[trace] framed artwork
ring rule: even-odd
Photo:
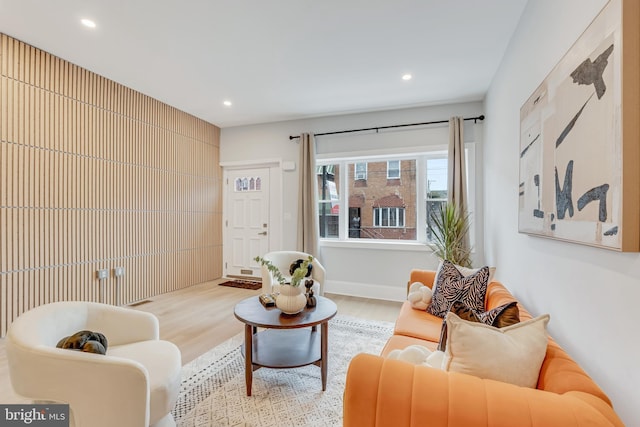
[[[603,9],[520,109],[519,184],[519,232],[616,250],[636,252],[640,250],[640,8],[638,0],[610,0]]]

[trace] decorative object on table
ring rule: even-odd
[[[286,280],[279,270],[271,261],[259,256],[255,256],[254,260],[259,263],[263,266],[266,267],[276,281],[281,285],[285,284]]]
[[[306,302],[307,307],[315,307],[317,303],[314,293],[312,288],[314,284],[314,280],[305,280],[305,286],[307,290],[306,295],[307,304]]]
[[[432,237],[429,246],[432,248],[434,255],[443,260],[447,260],[455,264],[465,267],[471,267],[471,249],[464,244],[466,235],[468,234],[470,226],[469,215],[460,211],[454,204],[448,203],[444,203],[440,209],[435,209],[430,212],[430,221],[427,222],[428,229]]]
[[[272,251],[260,256],[264,259],[267,260],[284,276],[285,282],[290,281],[289,270],[291,263],[299,259],[307,259],[311,254],[298,251]],[[252,265],[259,268],[262,281],[262,293],[278,293],[281,282],[275,278],[273,272],[269,270],[267,266],[253,261]],[[322,296],[326,271],[315,255],[312,262],[312,272],[309,278],[314,280],[314,292],[316,296]]]
[[[299,259],[297,259],[297,260],[291,263],[289,269],[289,274],[293,276],[296,270],[301,267],[304,261],[305,260]],[[307,265],[307,271],[304,277],[310,277],[311,274],[313,269],[313,265],[310,263],[314,260],[311,256],[310,259]]]
[[[300,312],[305,308],[307,301],[305,294],[300,286],[282,285],[280,288],[280,292],[276,298],[276,307],[286,314],[296,314]]]
[[[300,285],[304,278],[311,274],[311,263],[314,257],[310,256],[304,260],[300,259],[293,262],[289,267],[291,275],[290,283],[286,283],[286,280],[279,270],[270,261],[258,256],[253,259],[267,268],[280,284],[280,292],[276,298],[275,304],[284,314],[294,314],[298,313],[304,309],[307,303],[307,299]]]
[[[640,68],[637,60],[625,60],[630,57],[637,58],[637,47],[640,34],[636,0],[613,0],[608,3],[520,109],[520,132],[519,211],[518,232],[610,249],[635,252],[639,250],[639,192],[640,170],[637,165],[640,124],[637,115],[639,102]]]
[[[276,297],[271,294],[262,294],[258,297],[262,305],[266,307],[271,307],[275,306],[275,298]]]

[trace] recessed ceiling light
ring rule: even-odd
[[[412,75],[410,74],[404,74],[402,77],[403,80],[407,81],[412,79]]]
[[[96,23],[93,21],[89,19],[83,18],[85,19],[81,19],[81,23],[85,26],[90,28],[94,28],[96,27]]]
[[[232,102],[227,100],[226,99],[223,103],[224,105],[228,107],[232,105]]]

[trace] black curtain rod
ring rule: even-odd
[[[434,121],[418,123],[395,125],[367,128],[337,131],[321,133],[314,134],[314,136],[321,136],[348,133],[358,132],[375,130],[376,131],[383,129],[398,128],[403,127],[416,126],[448,123],[450,120],[441,120],[437,121]],[[485,115],[481,115],[476,117],[464,118],[465,121],[472,120],[476,123],[485,119]],[[298,136],[289,136],[290,141],[291,140],[300,138],[299,134]]]

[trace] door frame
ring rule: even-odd
[[[269,214],[269,228],[268,251],[279,250],[282,244],[282,230],[283,226],[282,209],[283,184],[282,171],[282,159],[264,159],[266,160],[246,161],[223,162],[219,163],[223,170],[222,195],[223,204],[222,221],[222,236],[223,240],[222,257],[222,277],[227,277],[227,265],[230,255],[229,250],[230,246],[228,241],[229,235],[227,226],[229,217],[228,196],[228,181],[229,171],[236,171],[248,169],[264,168],[268,168],[269,172],[269,189],[270,193]]]

